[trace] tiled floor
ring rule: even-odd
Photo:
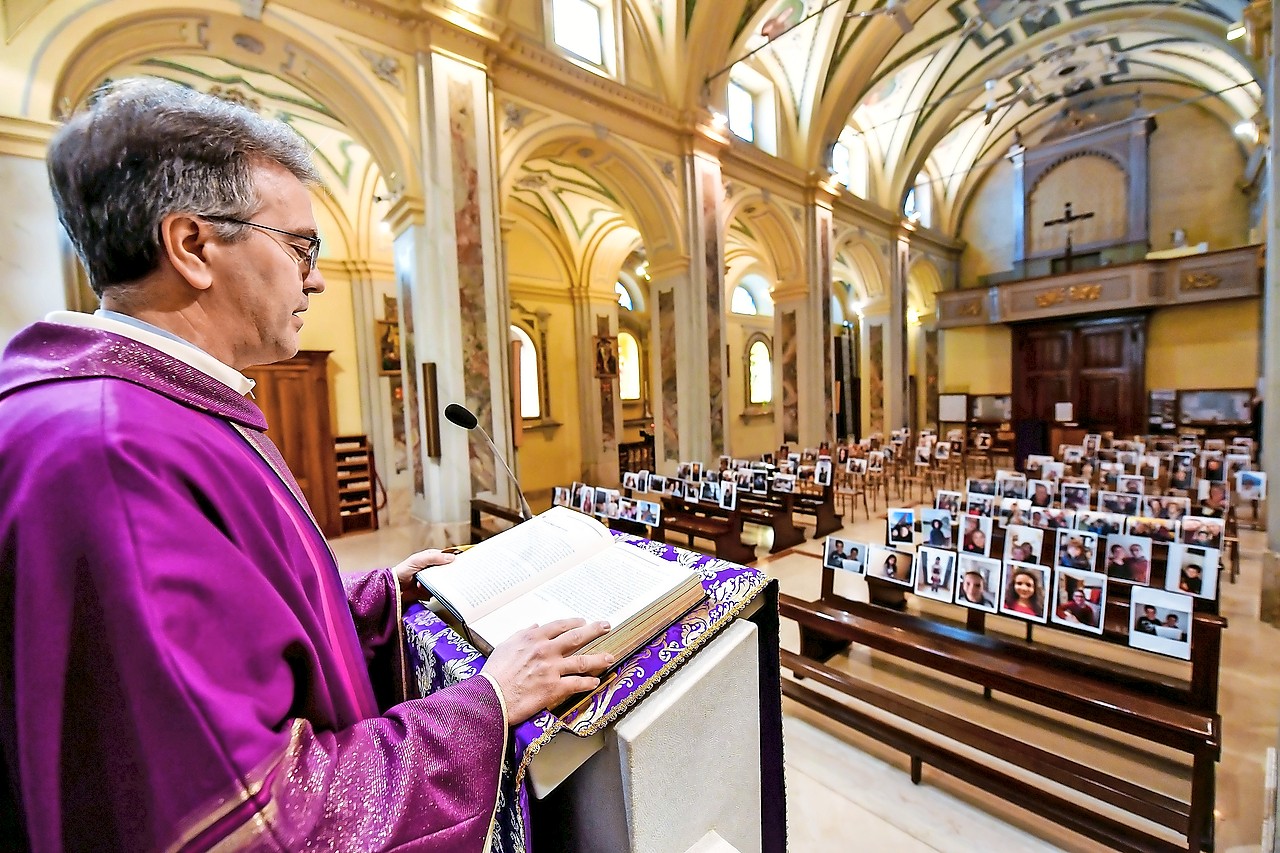
[[[790,849],[807,853],[827,851],[1100,851],[1099,845],[927,767],[922,785],[911,785],[905,757],[788,699],[784,704]],[[1217,850],[1223,853],[1259,849],[1263,813],[1265,752],[1276,743],[1280,722],[1280,676],[1270,652],[1280,644],[1280,631],[1257,620],[1260,554],[1265,545],[1264,533],[1244,531],[1242,571],[1237,584],[1222,584],[1221,612],[1231,622],[1224,639],[1220,692],[1224,729],[1224,752],[1218,768]],[[833,664],[932,704],[1112,772],[1122,773],[1173,796],[1186,797],[1181,757],[1175,753],[1154,754],[1124,739],[1065,716],[1018,706],[1014,700],[983,702],[978,690],[955,681],[950,683],[883,656],[856,650]],[[410,526],[336,539],[333,545],[345,570],[392,564],[418,548],[430,546]],[[771,559],[761,546],[761,567],[779,579],[782,591],[804,598],[818,597],[821,543],[813,540]],[[1108,654],[1130,663],[1175,673],[1186,670],[1182,663],[1052,631],[1052,636],[1086,652]],[[869,523],[861,513],[840,535],[859,541],[883,541],[884,521],[874,513]],[[865,581],[848,575],[839,591],[851,598],[865,598]],[[793,624],[783,623],[783,647],[797,649],[798,635]],[[957,618],[959,608],[931,604],[928,613],[939,618]],[[991,618],[992,626],[1011,621]]]

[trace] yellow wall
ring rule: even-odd
[[[360,389],[351,283],[340,275],[325,272],[326,292],[311,298],[300,335],[301,348],[307,350],[330,350],[329,371],[331,395],[331,404],[335,434],[359,434],[364,432],[361,410]]]
[[[1148,389],[1251,388],[1257,383],[1260,336],[1260,299],[1242,299],[1223,302],[1168,308],[1155,311],[1150,318],[1147,334],[1146,383]]]
[[[1007,394],[1012,392],[1012,333],[1008,326],[998,325],[940,330],[939,353],[940,393]]]

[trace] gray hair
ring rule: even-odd
[[[54,136],[48,152],[48,169],[58,215],[86,268],[93,291],[101,297],[104,289],[136,281],[157,269],[163,248],[159,229],[164,218],[175,213],[250,219],[261,205],[253,181],[253,167],[276,162],[308,186],[320,183],[307,143],[285,123],[263,118],[242,106],[167,81],[141,78],[115,82],[101,89],[89,108],[73,116]],[[212,223],[224,240],[242,239],[245,227],[232,223]]]

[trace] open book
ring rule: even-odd
[[[486,654],[509,637],[533,625],[569,618],[608,622],[613,630],[577,651],[583,653],[610,652],[620,661],[676,620],[705,597],[699,574],[613,537],[607,528],[592,518],[565,507],[553,508],[461,553],[451,564],[424,568],[414,577],[462,625],[473,645]]]

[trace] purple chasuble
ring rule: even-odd
[[[486,678],[475,678],[406,702],[397,582],[387,569],[344,580],[252,402],[193,367],[128,338],[93,329],[38,322],[14,338],[0,362],[0,747],[6,779],[0,807],[16,804],[19,829],[33,850],[299,849],[481,851],[492,824],[507,731],[500,702]]]

